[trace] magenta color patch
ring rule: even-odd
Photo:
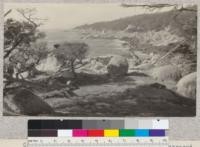
[[[81,129],[73,129],[73,137],[87,137],[88,135],[87,130]]]

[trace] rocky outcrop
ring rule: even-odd
[[[13,101],[16,106],[19,110],[21,114],[26,115],[36,115],[49,114],[53,114],[54,112],[53,108],[39,97],[29,90],[27,89],[22,89],[13,97]]]
[[[191,73],[185,76],[181,79],[179,81],[176,86],[177,86],[177,93],[179,93],[181,95],[186,97],[195,99],[196,97],[196,86],[197,74],[198,73],[195,72]]]
[[[110,62],[108,63],[107,68],[108,74],[112,77],[119,77],[123,76],[127,74],[129,65],[127,59],[121,56],[113,56],[115,57],[111,58]]]
[[[113,56],[100,56],[92,58],[89,60],[92,61],[94,60],[94,61],[102,63],[103,65],[107,65]]]
[[[86,62],[87,64],[81,68],[76,71],[88,73],[102,74],[106,74],[107,72],[107,68],[106,70],[107,65],[113,56],[112,55],[108,56],[110,55],[106,56],[101,56],[90,58],[84,60],[85,64]]]
[[[163,66],[154,68],[151,74],[153,78],[159,81],[177,81],[182,77],[181,70],[178,70],[180,69],[176,66],[172,65],[167,65]]]

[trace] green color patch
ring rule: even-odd
[[[131,129],[120,129],[119,132],[119,136],[122,137],[126,137],[131,136],[129,137],[134,136],[135,136],[135,130]]]

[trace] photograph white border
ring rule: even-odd
[[[200,54],[199,47],[200,43],[198,38],[198,46],[197,50],[198,58],[197,63],[198,61],[197,74],[197,98],[196,102],[197,108],[196,113],[196,117],[164,117],[170,120],[170,127],[168,135],[169,135],[169,139],[176,140],[196,140],[200,139],[200,83]],[[191,3],[196,4],[200,6],[200,0],[189,0],[191,1],[185,0],[27,0],[0,0],[0,46],[1,50],[0,55],[0,64],[1,62],[0,71],[0,79],[1,83],[0,86],[1,90],[0,95],[0,111],[3,112],[3,103],[2,105],[3,97],[3,2],[25,2],[44,3],[42,2],[49,3],[115,3],[148,4],[163,3],[178,4]],[[27,134],[27,120],[31,118],[31,119],[40,118],[38,117],[28,117],[22,116],[18,117],[6,116],[2,116],[2,112],[0,115],[0,138],[13,139],[21,139],[26,138]],[[107,117],[103,117],[103,119],[153,119],[152,117],[141,117],[125,118],[119,117],[121,118],[113,117],[114,118]],[[72,119],[69,117],[42,117],[42,119]],[[73,117],[73,119],[102,119],[101,117]],[[198,18],[198,29],[200,26],[199,17]],[[200,35],[199,28],[198,30],[198,36]],[[198,16],[200,13],[198,10]]]

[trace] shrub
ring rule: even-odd
[[[178,67],[171,65],[167,65],[163,66],[154,68],[151,74],[152,74],[152,77],[160,81],[178,81],[182,76],[181,72]]]

